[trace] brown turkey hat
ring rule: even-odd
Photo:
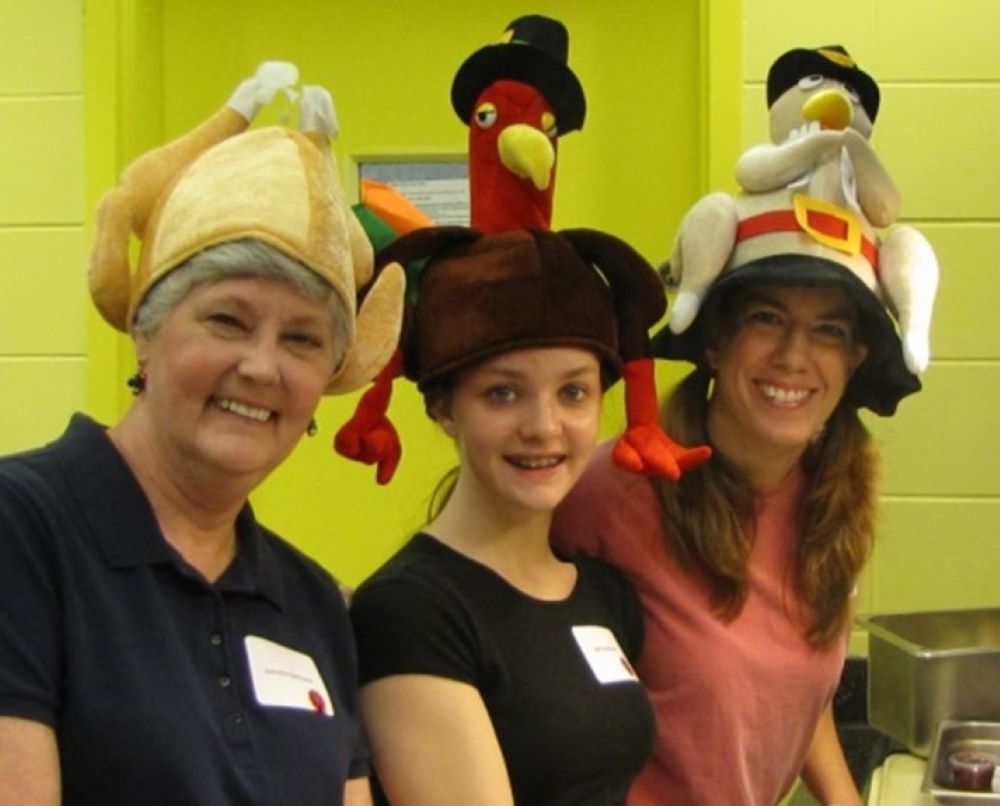
[[[402,345],[405,375],[423,390],[453,371],[508,350],[542,346],[570,346],[590,350],[600,358],[607,385],[619,378],[623,362],[648,354],[648,330],[665,312],[665,295],[654,269],[627,244],[608,234],[586,229],[560,231],[522,230],[486,235],[465,227],[439,227],[415,231],[394,241],[377,255],[377,263],[426,261],[419,273],[414,300],[408,305]]]

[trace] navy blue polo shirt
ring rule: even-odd
[[[142,489],[100,425],[78,414],[60,439],[40,450],[0,459],[0,714],[45,722],[55,730],[59,744],[64,804],[296,804],[338,804],[347,778],[369,773],[358,711],[355,650],[342,596],[334,580],[317,564],[257,523],[248,504],[237,517],[238,557],[213,585],[188,566],[163,538]],[[261,645],[273,654],[259,655]]]

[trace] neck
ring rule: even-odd
[[[426,531],[453,549],[490,568],[519,590],[536,598],[558,600],[568,596],[575,582],[575,566],[557,559],[548,540],[553,512],[515,511],[503,510],[470,494],[460,478],[451,497],[437,517],[427,526]]]
[[[200,479],[189,471],[160,444],[144,416],[133,407],[119,423],[108,430],[108,436],[131,469],[148,500],[164,539],[194,568],[210,581],[217,579],[236,555],[235,519],[252,488],[232,479]]]
[[[799,449],[783,451],[771,447],[763,448],[748,441],[739,433],[727,428],[712,418],[710,408],[708,426],[708,433],[713,446],[729,463],[737,468],[750,485],[753,490],[759,493],[766,493],[778,486],[801,460],[803,451]]]

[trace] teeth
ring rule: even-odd
[[[557,457],[514,457],[510,460],[516,465],[528,469],[541,469],[553,467],[561,462],[561,459]]]
[[[780,404],[789,405],[796,404],[802,401],[809,395],[809,391],[801,389],[797,390],[792,390],[780,388],[772,385],[762,384],[759,387],[762,393],[768,398]]]
[[[261,422],[265,422],[271,418],[272,414],[269,410],[265,409],[252,407],[231,399],[218,399],[216,403],[218,407],[226,411]]]

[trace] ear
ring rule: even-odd
[[[868,345],[860,341],[858,341],[855,346],[853,355],[851,358],[851,373],[858,369],[864,362],[868,356],[869,352],[869,348]]]
[[[446,396],[442,396],[433,405],[430,412],[432,417],[449,437],[455,438],[457,434],[457,425],[452,410],[450,399]]]
[[[427,413],[442,429],[448,436],[454,438],[457,433],[457,429],[454,417],[452,411],[450,395],[446,394],[436,394],[432,400],[428,400],[426,404],[426,409]]]
[[[150,349],[150,337],[133,332],[132,336],[135,352],[137,362],[140,367],[144,366],[148,360]]]

